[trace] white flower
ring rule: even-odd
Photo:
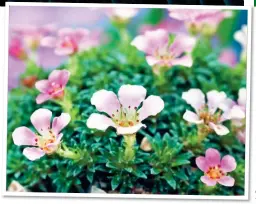
[[[96,113],[91,114],[87,121],[87,125],[89,128],[93,128],[104,131],[111,126],[117,129],[117,135],[128,135],[133,134],[140,130],[143,127],[147,127],[141,122],[145,119],[150,116],[154,116],[163,110],[164,106],[163,100],[158,96],[151,95],[145,100],[146,94],[146,90],[143,86],[133,85],[124,85],[120,87],[118,93],[118,97],[114,92],[105,90],[101,90],[94,93],[91,99],[91,104],[96,106],[97,110],[101,112],[105,112],[109,117],[105,115]],[[142,102],[142,107],[138,109],[138,108]]]
[[[200,89],[190,89],[189,91],[185,92],[182,94],[182,98],[190,105],[194,108],[195,112],[195,113],[191,111],[187,110],[186,111],[183,116],[183,119],[191,123],[198,124],[198,125],[202,124],[206,125],[209,129],[209,131],[215,131],[216,133],[217,134],[221,136],[225,135],[229,133],[229,129],[223,125],[221,123],[225,121],[231,119],[231,115],[229,111],[225,111],[226,106],[224,104],[227,100],[226,94],[223,92],[219,92],[215,90],[209,91],[207,94],[207,102],[206,104],[205,97],[205,96]]]
[[[246,57],[247,53],[246,55],[247,45],[247,38],[248,34],[247,34],[248,32],[247,25],[243,25],[241,29],[241,30],[235,32],[234,37],[235,40],[241,44],[242,50],[241,55],[241,59],[246,60]]]

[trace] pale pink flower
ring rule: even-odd
[[[26,60],[28,56],[25,48],[23,44],[21,39],[17,37],[13,37],[10,41],[9,50],[9,55],[14,58],[20,60],[24,61],[25,60]]]
[[[228,65],[228,66],[233,68],[237,63],[237,58],[235,52],[234,53],[233,49],[229,48],[225,49],[221,52],[221,53],[218,60],[223,64]]]
[[[95,32],[90,31],[86,29],[81,28],[75,29],[67,28],[63,28],[58,31],[58,35],[56,37],[50,36],[43,38],[41,42],[41,45],[46,47],[50,47],[55,49],[55,54],[58,55],[72,55],[78,52],[85,51],[90,49],[99,45],[100,41],[100,33],[95,31]]]
[[[230,176],[228,176],[228,173],[233,171],[236,169],[237,163],[236,165],[236,161],[233,156],[227,155],[222,158],[222,160],[218,150],[212,148],[208,148],[205,153],[205,157],[201,156],[197,157],[196,159],[196,163],[199,169],[204,172],[204,176],[201,176],[201,181],[207,185],[208,186],[214,186],[218,183],[224,186],[230,187],[234,186],[235,182],[234,178]]]
[[[40,104],[46,101],[51,99],[62,98],[64,94],[64,90],[66,85],[68,81],[70,76],[70,72],[66,70],[55,70],[53,71],[52,71],[47,80],[41,80],[35,83],[35,87],[41,92],[37,97],[36,100],[37,104]]]
[[[35,133],[28,128],[23,126],[15,129],[12,135],[13,140],[15,145],[21,146],[22,145],[30,146],[32,147],[27,147],[23,150],[23,154],[30,160],[32,161],[36,160],[40,158],[46,154],[52,154],[56,152],[61,142],[62,135],[61,130],[66,126],[67,126],[70,121],[70,115],[67,113],[63,113],[58,117],[54,117],[51,124],[52,112],[47,109],[38,109],[32,114],[30,118],[31,122],[35,128],[39,133]]]
[[[242,60],[246,60],[247,46],[247,42],[248,30],[247,25],[243,25],[241,29],[241,30],[235,32],[234,37],[237,42],[239,42],[242,48],[241,57]]]
[[[221,109],[226,109],[224,110],[229,111],[230,116],[232,119],[232,125],[234,130],[235,130],[238,140],[245,144],[245,139],[246,133],[245,128],[246,130],[246,88],[241,88],[239,91],[238,95],[238,99],[237,102],[234,101],[230,99],[227,99],[223,105],[223,108]]]
[[[232,119],[233,115],[231,115],[229,111],[224,111],[227,110],[223,107],[225,102],[227,98],[226,94],[223,92],[219,92],[215,90],[209,91],[207,94],[207,102],[206,104],[205,97],[205,96],[200,89],[195,89],[193,88],[188,91],[182,94],[182,98],[190,105],[194,108],[195,112],[195,113],[187,109],[182,118],[190,123],[191,123],[199,125],[205,125],[208,129],[209,132],[213,131],[217,134],[221,136],[225,135],[229,133],[229,129],[223,125],[222,124],[224,121]]]
[[[119,22],[126,22],[128,21],[135,16],[136,16],[139,10],[140,9],[134,8],[108,8],[107,10],[106,8],[106,13],[109,17],[111,20]]]
[[[14,26],[16,27],[12,28],[12,33],[18,36],[23,38],[25,45],[29,48],[33,50],[37,50],[41,43],[41,40],[47,35],[49,35],[55,32],[56,30],[55,26],[50,24],[48,25],[40,26],[26,25]]]
[[[173,34],[184,33],[186,32],[185,29],[184,25],[180,23],[180,21],[172,19],[173,20],[167,19],[166,19],[157,24],[158,25],[146,24],[142,25],[139,30],[140,33],[143,34],[148,31],[153,31],[158,29],[162,29],[168,31],[168,32]]]
[[[87,122],[88,127],[104,131],[111,126],[117,129],[117,135],[128,135],[133,134],[140,130],[143,127],[147,127],[141,122],[145,119],[150,116],[154,116],[163,110],[164,106],[163,100],[158,96],[151,95],[145,99],[146,95],[146,90],[143,86],[133,85],[122,85],[119,90],[118,97],[114,92],[105,90],[101,90],[94,93],[91,99],[91,104],[95,106],[97,110],[101,112],[105,112],[109,117],[105,115],[96,113],[91,114]],[[138,109],[141,103],[143,103],[141,108]]]
[[[130,44],[134,46],[139,50],[145,52],[146,56],[147,63],[151,66],[157,65],[162,66],[166,66],[171,67],[176,65],[180,65],[188,67],[191,67],[193,62],[192,60],[191,53],[194,47],[196,42],[195,38],[182,34],[177,35],[174,40],[170,45],[169,42],[169,35],[167,31],[162,29],[160,29],[153,31],[147,31],[144,35],[140,35],[136,37]]]
[[[197,32],[205,32],[212,33],[216,32],[216,30],[221,21],[225,20],[224,19],[232,16],[232,12],[230,11],[225,11],[209,9],[203,9],[199,10],[199,9],[195,10],[191,9],[169,9],[169,16],[175,19],[179,20],[184,21],[188,28]]]

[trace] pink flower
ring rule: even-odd
[[[229,129],[223,125],[222,124],[223,121],[230,120],[233,116],[229,111],[225,111],[224,104],[227,98],[225,93],[223,92],[219,92],[215,90],[209,91],[207,94],[207,104],[205,101],[205,96],[200,89],[194,89],[194,88],[182,94],[182,98],[190,105],[194,108],[195,112],[195,113],[191,111],[187,110],[186,111],[183,116],[183,119],[191,123],[199,125],[205,125],[209,132],[215,131],[215,133],[221,136],[225,135],[229,133]]]
[[[169,33],[176,34],[181,33],[185,33],[185,29],[184,25],[181,24],[180,21],[172,19],[173,20],[167,19],[164,20],[160,22],[160,23],[156,25],[146,24],[142,25],[139,30],[140,33],[143,34],[148,31],[153,31],[158,29],[162,29],[168,31]]]
[[[79,29],[63,28],[58,31],[58,33],[57,37],[49,36],[42,39],[41,44],[43,46],[54,48],[55,48],[55,54],[58,55],[72,55],[78,52],[88,50],[99,45],[99,41],[100,35],[99,37],[100,32],[92,32],[86,29],[81,28]]]
[[[218,183],[224,186],[230,187],[234,186],[236,180],[232,177],[226,174],[235,170],[237,165],[235,160],[232,156],[228,155],[225,156],[221,159],[220,153],[216,149],[210,148],[208,149],[207,149],[205,153],[205,157],[201,156],[197,157],[196,159],[196,163],[199,169],[204,172],[204,176],[201,177],[201,181],[207,185],[208,186],[214,186]]]
[[[183,21],[192,32],[195,31],[196,33],[199,32],[205,32],[211,34],[215,32],[220,22],[226,18],[231,17],[233,12],[227,11],[203,9],[199,10],[187,9],[169,9],[169,16],[175,19]]]
[[[140,9],[132,8],[109,8],[111,9],[106,9],[106,13],[109,17],[111,20],[119,22],[126,22],[128,21],[135,16],[136,16],[139,10]]]
[[[164,107],[164,103],[162,99],[158,96],[151,95],[145,100],[146,94],[146,90],[143,86],[133,85],[122,85],[119,90],[117,99],[116,94],[111,91],[103,90],[98,91],[94,93],[91,99],[91,104],[96,106],[96,108],[98,111],[107,113],[108,117],[102,114],[95,113],[91,114],[87,121],[87,125],[89,128],[93,128],[104,131],[111,126],[117,129],[117,135],[128,135],[133,134],[140,130],[143,127],[147,127],[141,122],[145,119],[150,116],[154,116],[161,112]],[[138,109],[141,103],[143,103],[142,107]]]
[[[227,65],[231,67],[234,67],[237,63],[237,58],[235,52],[234,53],[233,49],[227,48],[228,49],[224,49],[221,53],[219,57],[219,62],[221,62],[223,64]]]
[[[52,71],[48,78],[48,80],[41,80],[37,82],[36,82],[35,86],[41,93],[37,96],[36,100],[37,104],[40,104],[46,101],[51,99],[62,98],[64,94],[64,90],[67,83],[69,79],[70,73],[69,71],[65,70],[55,70],[53,71]]]
[[[30,25],[24,25],[20,26],[17,26],[12,29],[12,32],[17,35],[23,38],[25,45],[29,48],[33,50],[37,50],[40,45],[41,41],[45,36],[55,32],[55,26],[53,25],[47,25],[39,27],[34,26]]]
[[[195,38],[193,38],[183,34],[177,35],[173,42],[169,45],[169,35],[167,31],[162,29],[159,29],[154,31],[148,31],[143,35],[138,36],[132,41],[131,45],[135,46],[139,50],[145,52],[147,61],[150,66],[156,66],[154,65],[173,67],[171,66],[180,65],[190,67],[192,66],[192,58],[190,54],[191,53],[196,42]]]
[[[238,140],[244,144],[245,144],[246,128],[246,88],[241,88],[239,91],[238,95],[238,99],[237,102],[234,101],[230,99],[227,99],[224,104],[223,107],[226,111],[229,111],[229,113],[232,119],[232,124],[233,128],[236,133]]]
[[[46,154],[51,154],[56,152],[61,142],[62,135],[61,131],[70,121],[70,115],[67,113],[63,113],[58,117],[54,117],[51,125],[52,112],[47,109],[38,109],[32,114],[30,119],[32,124],[38,132],[38,134],[33,132],[28,128],[23,126],[15,129],[12,135],[13,140],[15,145],[22,146],[20,145],[33,146],[31,147],[27,147],[23,150],[23,154],[30,160],[32,161],[36,160],[40,158]]]
[[[10,42],[9,49],[9,55],[16,59],[21,60],[23,61],[27,59],[27,53],[22,42],[20,38],[14,37],[16,38],[12,38]]]

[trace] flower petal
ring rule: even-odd
[[[160,61],[160,60],[152,56],[146,56],[146,60],[149,65],[152,66],[153,66],[159,63]]]
[[[45,155],[45,153],[39,148],[32,147],[28,147],[24,149],[23,152],[24,156],[26,156],[29,160],[33,161],[38,159]]]
[[[58,84],[62,86],[65,86],[67,83],[69,79],[70,73],[68,70],[55,70],[53,71],[52,71],[48,78],[50,83],[54,83],[53,82]]]
[[[246,135],[245,130],[243,131],[238,131],[236,135],[238,139],[241,143],[245,144],[246,139]]]
[[[171,53],[172,53],[177,57],[184,53],[191,52],[193,49],[196,43],[196,39],[193,37],[186,35],[182,34],[178,34],[180,35],[177,35],[169,49]]]
[[[221,169],[225,172],[230,172],[235,170],[237,165],[236,162],[236,160],[234,159],[235,158],[229,155],[227,155],[223,157],[221,161]]]
[[[52,114],[52,112],[50,110],[41,108],[37,110],[31,115],[30,119],[32,123],[37,130],[41,135],[48,134],[48,133],[50,129],[50,125]]]
[[[158,96],[150,95],[147,99],[143,101],[143,103],[142,107],[138,110],[139,116],[139,120],[141,121],[150,116],[154,116],[161,112],[163,110],[164,106],[164,101]]]
[[[111,91],[103,90],[101,90],[94,93],[91,99],[91,104],[94,105],[95,105],[96,109],[101,112],[105,112],[110,116],[118,110],[120,109],[120,104],[115,93]]]
[[[221,177],[218,181],[218,183],[224,186],[230,187],[234,186],[235,182],[235,179],[233,177],[229,176],[225,176]]]
[[[206,159],[204,158],[206,157],[200,156],[196,158],[196,164],[201,171],[206,172],[207,171],[209,166]]]
[[[36,98],[36,102],[37,104],[41,104],[48,100],[52,98],[50,95],[42,93],[43,94],[39,94]]]
[[[133,85],[122,85],[119,90],[118,93],[119,100],[122,105],[124,108],[128,108],[129,106],[132,108],[136,107],[136,109],[145,98],[146,96],[146,90],[143,86]]]
[[[239,91],[238,104],[241,106],[246,107],[246,88],[241,88]]]
[[[35,145],[35,141],[36,137],[34,132],[33,132],[28,128],[23,126],[23,127],[16,128],[13,133],[12,136],[14,143],[14,144],[19,146],[22,145],[31,145],[31,146]]]
[[[60,56],[64,56],[73,54],[74,53],[74,49],[70,47],[64,47],[66,48],[61,47],[57,47],[54,51],[55,54]]]
[[[198,111],[199,110],[204,107],[205,103],[205,97],[203,93],[200,89],[195,89],[193,88],[186,92],[183,92],[182,96],[182,100],[183,99],[196,110],[197,113]]]
[[[228,128],[223,125],[219,124],[209,123],[210,128],[212,128],[215,132],[217,134],[221,136],[228,134],[230,132]]]
[[[226,101],[226,94],[223,92],[219,92],[215,90],[212,90],[207,93],[208,106],[210,113],[214,114],[216,112],[217,108],[221,107],[223,102],[224,104]]]
[[[245,117],[245,111],[241,106],[235,105],[235,107],[234,105],[230,111],[230,119],[244,119]]]
[[[218,150],[212,148],[208,148],[206,151],[205,155],[205,159],[206,159],[209,166],[215,166],[220,164],[220,154]]]
[[[185,55],[185,56],[178,58],[174,59],[172,62],[173,65],[181,65],[187,67],[191,67],[193,63],[193,61],[191,55]]]
[[[52,125],[52,129],[56,136],[57,135],[58,135],[65,126],[67,126],[71,119],[70,115],[67,113],[62,113],[59,117],[55,117],[53,120]]]
[[[215,180],[211,179],[207,176],[201,176],[201,181],[207,185],[208,186],[215,186],[217,182]]]
[[[143,127],[145,128],[147,126],[141,123],[138,124],[130,127],[117,127],[117,134],[120,135],[128,135],[133,134],[137,132]]]
[[[53,48],[55,47],[57,42],[55,37],[47,36],[49,37],[45,37],[41,40],[40,44],[41,42],[41,46]]]
[[[88,128],[101,130],[104,131],[109,127],[112,126],[112,127],[116,127],[115,123],[109,118],[107,116],[100,114],[95,113],[91,114],[87,121],[87,123],[86,123]]]
[[[35,84],[36,90],[37,88],[40,92],[45,93],[48,91],[49,85],[49,81],[47,80],[39,80],[41,81],[37,81]]]
[[[203,122],[203,120],[200,120],[199,116],[193,112],[188,110],[187,109],[183,116],[183,119],[191,123],[198,124],[202,124]]]

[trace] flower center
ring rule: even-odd
[[[75,40],[69,37],[66,37],[64,41],[61,43],[61,47],[65,48],[69,48],[73,49],[73,52],[77,52],[78,50],[77,44]]]
[[[199,117],[200,119],[204,121],[204,124],[209,125],[207,124],[212,123],[217,124],[220,119],[220,112],[218,112],[214,114],[209,113],[209,111],[207,110],[202,110],[201,112],[200,110]]]
[[[129,106],[126,108],[125,108],[121,106],[121,108],[112,114],[112,119],[116,125],[120,126],[121,127],[130,127],[135,125],[139,123],[139,113],[137,111],[137,107],[133,107]]]
[[[215,165],[217,166],[209,167],[209,168],[207,172],[206,173],[207,176],[212,179],[219,179],[224,176],[225,176],[225,173],[221,170],[220,165]]]
[[[52,144],[54,144],[56,141],[56,137],[54,133],[53,134],[52,130],[49,130],[48,135],[47,133],[42,136],[36,135],[35,141],[35,145],[37,146],[46,153],[50,154],[51,153],[54,151],[54,147],[50,147],[47,145]]]

